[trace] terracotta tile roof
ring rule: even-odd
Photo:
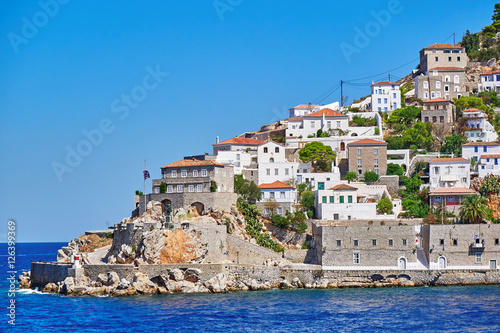
[[[436,67],[434,68],[428,70],[430,71],[465,71],[465,69],[460,67]]]
[[[372,86],[377,85],[398,85],[400,84],[390,81],[378,81],[380,82],[373,83]]]
[[[489,75],[496,74],[500,74],[500,71],[488,71],[490,72],[486,72],[479,74],[482,75]]]
[[[453,45],[454,44],[442,43],[435,43],[431,45],[424,48],[425,49],[461,49],[464,47]]]
[[[484,111],[476,108],[470,108],[472,109],[467,109],[462,112],[471,112]]]
[[[460,187],[450,187],[446,188],[439,188],[435,189],[428,194],[431,195],[451,195],[455,194],[456,195],[462,195],[473,194],[477,193],[473,190],[468,188]]]
[[[492,158],[500,158],[500,154],[484,154],[486,155],[481,155],[481,159]]]
[[[347,116],[336,111],[332,110],[328,108],[325,108],[320,110],[305,116],[303,117],[322,117],[323,115],[326,117],[345,117]]]
[[[500,145],[499,143],[493,142],[468,142],[470,143],[462,144],[462,146],[496,146]]]
[[[306,104],[300,104],[302,105],[298,105],[290,109],[294,109],[301,108],[303,109],[314,108],[320,107],[320,105]]]
[[[423,103],[433,103],[444,102],[448,102],[452,103],[452,101],[447,99],[440,98],[436,98],[434,99],[423,101]]]
[[[161,169],[167,168],[180,167],[203,166],[219,166],[224,167],[224,165],[216,162],[213,160],[201,160],[191,159],[187,159],[185,160],[180,160],[176,162],[161,167]]]
[[[264,189],[286,189],[286,188],[290,189],[294,189],[296,188],[292,186],[284,183],[280,181],[276,181],[272,183],[265,183],[258,185],[259,188]]]
[[[438,162],[442,162],[446,163],[451,162],[469,162],[469,160],[462,157],[458,157],[460,158],[437,158],[433,159],[428,163]]]
[[[354,142],[348,143],[348,147],[349,146],[355,145],[353,146],[360,145],[387,145],[387,142],[383,141],[381,141],[365,138],[367,139],[362,139]]]
[[[251,145],[260,145],[266,143],[259,140],[248,138],[239,138],[235,137],[221,142],[217,144],[213,144],[213,146],[227,144],[232,144]]]
[[[359,190],[355,187],[354,187],[344,184],[341,184],[337,185],[329,189],[330,190]]]
[[[291,121],[301,121],[304,119],[301,117],[291,117],[293,118],[289,118],[286,120]]]

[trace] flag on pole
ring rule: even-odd
[[[144,180],[147,180],[145,179],[150,178],[150,175],[148,170],[144,170],[143,172],[144,176]]]

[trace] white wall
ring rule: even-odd
[[[296,179],[297,168],[299,163],[295,162],[273,163],[266,162],[268,163],[259,163],[258,174],[259,172],[259,184],[267,183],[271,183],[275,181],[283,181],[288,180],[292,178]],[[288,170],[288,175],[287,172],[287,168]]]
[[[480,145],[480,142],[479,145],[470,146],[462,145],[462,157],[463,157],[469,160],[472,158],[476,158],[477,162],[478,161],[480,160],[480,156],[486,154],[500,154],[500,144],[498,145]],[[477,147],[477,151],[476,153],[476,149]]]
[[[271,157],[274,161],[274,163],[279,163],[286,162],[285,153],[285,147],[274,142],[271,141],[261,145],[257,149],[257,155],[259,164],[269,162],[270,162]]]
[[[243,167],[251,165],[251,159],[252,155],[243,151],[219,151],[217,155],[216,162],[221,164],[233,166],[235,174],[242,174]]]
[[[430,162],[429,165],[430,186],[430,190],[433,190],[439,187],[462,187],[469,188],[470,184],[470,162]]]
[[[372,111],[391,111],[401,107],[401,95],[398,84],[393,85],[372,85]]]
[[[262,196],[260,202],[263,202],[271,198],[272,193],[274,193],[274,200],[279,203],[295,203],[297,198],[297,193],[296,189],[261,189]],[[280,196],[283,191],[284,193],[284,197]]]
[[[309,182],[313,189],[313,190],[317,190],[320,182],[324,183],[326,189],[330,188],[341,183],[347,183],[347,181],[340,181],[340,171],[338,167],[332,167],[334,172],[322,173],[310,173],[312,172],[304,173],[297,173],[297,184],[305,183],[308,178]]]

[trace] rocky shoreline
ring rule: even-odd
[[[48,283],[39,289],[45,292],[57,293],[70,296],[99,296],[103,295],[118,296],[147,295],[181,293],[218,293],[278,289],[315,289],[360,288],[407,287],[428,286],[500,284],[500,272],[486,270],[478,271],[473,270],[445,271],[324,271],[320,269],[296,269],[288,267],[283,268],[270,266],[266,268],[246,265],[223,266],[220,274],[212,271],[207,275],[202,269],[193,267],[175,268],[161,268],[161,274],[151,277],[142,272],[136,271],[126,277],[120,277],[118,273],[114,271],[98,274],[95,280],[86,275],[79,281],[72,277],[68,277],[62,281]],[[21,288],[31,288],[31,283],[29,273],[23,273],[19,278]]]

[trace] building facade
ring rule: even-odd
[[[358,176],[362,176],[367,171],[372,171],[380,175],[385,175],[387,170],[387,143],[383,141],[379,141],[370,139],[362,139],[348,144],[348,159],[349,171],[354,171]]]
[[[462,187],[448,187],[446,188],[442,187],[440,188],[436,188],[429,192],[429,200],[432,207],[439,208],[444,208],[448,212],[458,215],[460,206],[462,202],[465,198],[465,196],[477,193],[473,190],[468,188]]]
[[[420,71],[425,73],[436,67],[456,67],[464,69],[468,64],[468,57],[465,48],[460,46],[444,43],[436,43],[424,48],[420,51]]]
[[[500,71],[491,71],[493,72],[488,72],[480,74],[480,82],[478,85],[478,90],[479,92],[490,91],[500,92]]]
[[[434,159],[429,162],[429,181],[430,189],[455,187],[460,188],[470,188],[470,161],[467,159],[462,157],[460,158],[438,158]]]
[[[349,121],[348,116],[328,108],[325,108],[301,117],[296,117],[288,119],[288,128],[286,132],[286,137],[297,137],[306,138],[310,136],[314,137],[320,129],[324,132],[332,133],[339,132],[347,132],[349,125]]]
[[[372,83],[371,88],[371,102],[373,111],[385,111],[383,112],[392,111],[401,108],[401,96],[400,85],[394,82],[386,81],[380,81],[382,82]]]
[[[498,140],[498,135],[491,123],[486,119],[486,115],[484,111],[476,108],[472,108],[463,111],[462,117],[466,120],[466,124],[467,130],[465,131],[465,135],[469,141],[475,141],[482,140],[480,141],[490,142]]]
[[[218,136],[216,144],[213,144],[213,155],[217,155],[219,151],[243,151],[249,149],[256,149],[260,145],[265,143],[256,139],[248,138],[240,138],[236,137],[220,142],[219,142]]]
[[[435,126],[443,126],[446,131],[450,131],[453,127],[455,116],[455,108],[454,104],[450,100],[439,98],[435,99],[429,100],[424,101],[424,105],[421,114],[421,121],[426,123],[431,122]]]
[[[297,193],[296,188],[280,181],[276,181],[272,183],[260,184],[259,187],[261,190],[261,199],[255,204],[263,216],[268,217],[275,214],[280,215],[285,215],[286,212],[294,212],[297,201]]]

